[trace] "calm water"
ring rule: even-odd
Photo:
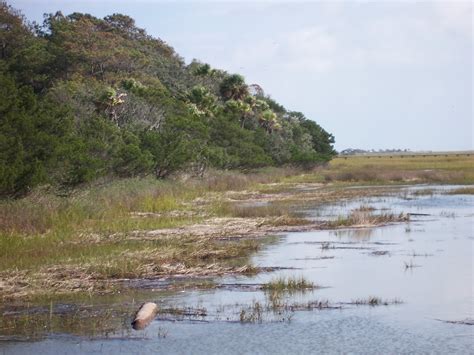
[[[315,291],[284,296],[288,303],[301,302],[324,299],[336,304],[370,296],[403,300],[402,304],[375,307],[347,305],[340,309],[287,312],[281,315],[267,314],[260,323],[240,323],[238,314],[242,308],[256,301],[264,303],[269,301],[263,291],[252,291],[247,287],[225,287],[215,290],[182,292],[170,295],[151,294],[151,299],[163,307],[175,305],[206,308],[208,317],[175,320],[157,319],[143,331],[119,332],[108,337],[90,338],[69,335],[58,331],[37,342],[11,341],[0,343],[0,351],[7,353],[37,353],[46,354],[69,353],[175,353],[180,354],[239,353],[285,354],[292,353],[411,353],[466,354],[474,352],[474,326],[446,323],[439,320],[455,321],[474,318],[473,299],[473,233],[474,196],[433,194],[428,196],[415,196],[411,194],[418,188],[406,188],[402,197],[371,198],[305,211],[314,218],[334,218],[362,205],[369,205],[376,208],[375,213],[390,212],[422,213],[430,216],[413,216],[411,222],[371,229],[324,231],[289,234],[281,237],[254,257],[254,264],[260,266],[275,266],[287,268],[278,271],[260,274],[254,277],[227,277],[216,281],[222,285],[239,284],[261,284],[281,275],[302,276],[324,287]],[[322,242],[329,243],[327,249],[321,247]],[[374,256],[375,251],[387,253]],[[414,265],[407,269],[405,263]]]

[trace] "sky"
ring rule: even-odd
[[[300,111],[336,136],[336,148],[433,150],[438,151],[474,149],[473,102],[473,5],[471,1],[358,1],[231,1],[87,0],[6,0],[9,4],[23,12],[28,19],[42,22],[43,14],[60,10],[65,14],[84,11],[100,18],[113,13],[124,13],[134,18],[138,27],[145,28],[150,35],[161,38],[173,47],[188,63],[195,58],[229,72],[243,74],[248,84],[257,83],[273,98],[290,110]]]

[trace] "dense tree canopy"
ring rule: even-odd
[[[14,196],[26,193],[36,185],[43,184],[70,187],[105,176],[125,177],[153,174],[160,179],[182,169],[199,173],[209,166],[224,169],[240,168],[244,169],[272,165],[293,164],[308,167],[327,161],[334,155],[334,137],[301,113],[288,111],[264,93],[259,84],[248,85],[241,75],[226,73],[194,59],[188,66],[165,41],[150,36],[127,15],[113,14],[102,19],[86,14],[76,13],[66,16],[60,13],[46,15],[42,25],[28,23],[22,15],[4,2],[0,2],[0,196]]]

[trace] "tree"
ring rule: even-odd
[[[237,74],[232,74],[234,75],[227,76],[222,82],[220,86],[220,92],[225,101],[230,99],[237,100],[243,100],[249,94],[247,84],[246,86],[245,81],[242,76]]]
[[[114,14],[101,19],[88,14],[74,13],[66,16],[59,12],[47,15],[42,26],[28,23],[23,16],[0,0],[0,196],[18,196],[43,183],[59,187],[71,187],[91,182],[100,177],[123,177],[153,174],[159,178],[168,177],[177,171],[195,169],[200,173],[207,167],[249,169],[267,165],[295,164],[309,166],[331,159],[334,154],[334,137],[317,124],[298,112],[290,112],[263,92],[260,86],[246,84],[242,76],[211,68],[209,64],[194,60],[188,65],[165,41],[150,36],[125,14]]]
[[[19,87],[12,77],[0,72],[0,195],[12,195],[26,193],[37,184],[50,182],[49,173],[54,170],[57,165],[57,154],[61,146],[67,144],[72,126],[72,120],[65,108],[58,107],[46,101],[38,101],[31,88],[27,87]]]
[[[213,117],[216,111],[217,107],[217,98],[206,88],[202,86],[196,86],[187,94],[187,98],[189,101],[191,110],[195,115],[202,116]]]
[[[174,117],[169,117],[163,126],[160,131],[154,130],[149,130],[142,132],[141,139],[141,146],[142,150],[149,152],[153,158],[154,173],[157,178],[162,178],[166,177],[194,161],[198,162],[205,157],[203,153],[208,140],[208,129],[202,122],[187,116],[178,116]]]

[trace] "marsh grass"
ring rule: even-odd
[[[474,195],[474,187],[462,187],[464,188],[459,188],[452,190],[446,192],[446,194],[453,195]]]
[[[266,225],[277,226],[275,227],[282,226],[301,226],[308,225],[313,223],[311,220],[304,218],[293,216],[286,215],[282,215],[273,219],[271,219],[265,222]]]
[[[233,172],[218,172],[212,171],[203,179],[189,179],[185,181],[162,181],[150,178],[119,180],[74,191],[67,196],[59,197],[45,187],[38,189],[25,198],[17,200],[5,200],[0,202],[0,271],[12,269],[35,269],[40,266],[54,265],[67,263],[78,264],[96,264],[100,260],[107,261],[119,257],[124,253],[137,252],[142,249],[161,248],[162,240],[155,244],[128,242],[122,234],[137,230],[148,230],[178,227],[202,221],[203,210],[209,207],[196,206],[191,202],[210,193],[232,189],[244,189],[269,181],[277,180],[290,174],[290,170],[280,169],[268,169],[248,174]],[[120,267],[112,265],[104,268],[103,274],[128,275],[130,270],[136,267],[136,260],[132,259]],[[194,248],[183,247],[178,241],[172,245],[174,255],[184,255],[178,250],[187,251]],[[260,212],[261,215],[278,214],[269,210]],[[137,212],[146,214],[147,218],[137,218]],[[237,248],[233,245],[227,245],[233,254]],[[172,211],[178,212],[178,216],[165,214]],[[248,250],[248,245],[244,243],[242,250]],[[235,214],[247,214],[236,209]],[[116,235],[111,241],[109,235]],[[123,270],[114,272],[118,268]]]
[[[279,277],[274,279],[263,285],[262,289],[268,291],[301,291],[313,289],[317,286],[310,281],[306,280],[303,276],[298,277],[292,276],[288,277]]]
[[[45,292],[64,293],[85,291],[102,292],[104,286],[113,292],[113,285],[107,279],[138,278],[177,273],[204,271],[217,274],[239,268],[245,273],[256,269],[249,265],[248,256],[258,249],[259,242],[254,240],[236,241],[223,243],[218,241],[204,238],[182,236],[174,238],[158,237],[151,240],[130,237],[128,233],[137,230],[149,230],[178,227],[202,221],[201,216],[185,215],[181,217],[171,217],[159,215],[145,218],[136,218],[129,213],[137,211],[163,212],[172,211],[187,211],[190,207],[185,203],[208,192],[202,185],[194,186],[151,180],[131,180],[115,182],[111,185],[82,191],[68,197],[59,197],[49,194],[35,193],[21,200],[0,202],[0,274],[6,282],[0,283],[0,295],[28,296]]]
[[[67,312],[59,312],[55,309],[49,312],[44,312],[40,313],[27,311],[26,313],[18,315],[10,315],[0,314],[0,338],[10,339],[8,338],[18,339],[39,340],[52,333],[58,332],[90,337],[103,336],[107,337],[115,333],[119,329],[123,329],[123,333],[127,333],[128,318],[126,314],[109,310],[93,311],[79,308],[71,310]]]
[[[171,306],[173,307],[161,308],[159,309],[158,314],[161,315],[170,315],[182,317],[196,318],[205,317],[209,314],[206,308],[200,307],[183,307]]]
[[[441,211],[440,214],[440,216],[447,218],[456,218],[456,216],[455,212],[451,211]]]
[[[294,314],[294,310],[288,307],[287,303],[263,303],[258,301],[254,301],[249,305],[242,307],[239,313],[239,321],[242,323],[252,323],[275,322],[290,322]]]
[[[449,154],[441,156],[418,155],[414,156],[391,156],[373,157],[361,156],[339,157],[335,158],[325,167],[320,167],[314,170],[313,174],[297,175],[284,180],[288,182],[316,182],[349,183],[383,184],[392,183],[435,183],[468,184],[474,184],[474,156]]]
[[[269,298],[269,302],[265,303],[254,301],[249,305],[241,308],[239,315],[240,322],[245,323],[261,323],[268,320],[288,322],[292,319],[294,312],[299,311],[328,310],[338,310],[343,309],[345,305],[370,306],[370,307],[396,305],[404,303],[400,299],[396,298],[392,299],[383,299],[379,297],[371,296],[364,298],[355,299],[349,302],[344,302],[332,303],[327,300],[315,300],[301,303],[284,301],[279,293],[275,298]]]
[[[394,305],[403,303],[402,301],[396,298],[394,299],[389,300],[385,300],[381,298],[373,296],[370,296],[366,298],[360,298],[353,300],[347,304],[360,305],[378,306],[383,305]]]
[[[380,225],[397,222],[405,222],[409,221],[409,215],[403,214],[404,213],[396,214],[391,213],[373,214],[370,210],[362,209],[364,210],[356,209],[352,210],[348,216],[339,216],[336,220],[328,222],[329,226],[333,228],[341,227],[358,226],[373,226]]]
[[[272,217],[289,216],[291,215],[296,216],[291,206],[287,205],[276,204],[254,205],[247,206],[239,203],[223,203],[218,207],[219,215],[226,216],[244,218]]]
[[[432,189],[419,189],[421,190],[417,190],[412,193],[413,196],[431,196],[435,194],[436,192],[436,190]]]
[[[242,308],[239,314],[239,319],[241,323],[261,323],[263,320],[264,311],[264,307],[260,302],[254,301],[250,307],[246,308]]]
[[[355,157],[347,159],[334,159],[329,165],[304,174],[292,168],[269,168],[246,173],[231,171],[210,171],[201,179],[178,176],[173,181],[148,178],[104,181],[59,195],[47,187],[38,188],[22,199],[0,201],[0,278],[0,295],[16,287],[23,296],[31,289],[43,292],[77,292],[88,290],[103,292],[91,281],[178,274],[202,271],[209,267],[208,272],[216,274],[226,272],[233,268],[241,270],[256,271],[249,263],[248,256],[258,249],[259,242],[242,240],[226,242],[212,240],[204,235],[199,237],[186,235],[149,237],[136,235],[136,231],[146,231],[187,226],[201,222],[210,217],[234,217],[263,220],[266,224],[277,226],[302,225],[310,222],[294,211],[296,206],[320,204],[366,195],[387,194],[382,188],[368,190],[343,188],[349,184],[394,182],[393,173],[407,174],[408,181],[469,182],[474,175],[473,157],[403,158],[384,158],[367,160]],[[365,224],[376,225],[404,220],[405,216],[371,214],[367,205],[358,210],[329,224],[328,228]],[[283,199],[260,206],[226,202],[223,192],[231,190],[242,193],[264,191],[289,194]],[[298,193],[298,186],[300,182],[317,183],[319,188]],[[320,183],[326,180],[334,183],[320,191]],[[347,174],[338,181],[337,174]]]
[[[362,205],[357,208],[353,210],[356,212],[371,212],[375,211],[375,208],[373,206],[367,205]]]
[[[57,231],[66,232],[73,229],[93,229],[102,222],[113,225],[117,225],[117,229],[122,229],[124,225],[115,221],[129,218],[131,212],[152,212],[156,213],[190,209],[190,202],[197,198],[204,197],[209,193],[227,191],[231,190],[236,191],[258,186],[263,183],[279,181],[295,172],[289,169],[281,168],[268,168],[245,174],[234,171],[210,171],[204,179],[170,180],[159,180],[152,178],[141,178],[117,180],[101,185],[89,186],[71,192],[68,196],[60,197],[47,188],[39,188],[23,199],[15,200],[4,200],[0,202],[0,233],[25,235],[42,234]]]

